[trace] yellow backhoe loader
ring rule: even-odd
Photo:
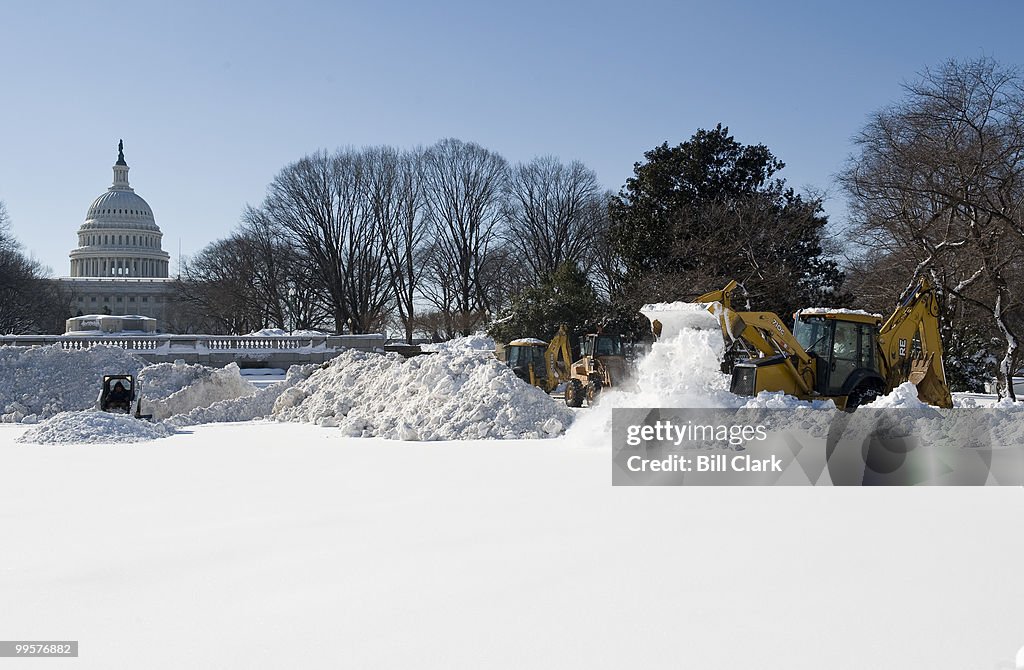
[[[506,348],[506,362],[521,379],[550,393],[564,383],[564,400],[569,407],[581,407],[586,399],[588,405],[592,405],[603,389],[620,383],[626,373],[626,363],[621,336],[604,333],[589,334],[580,338],[581,359],[573,363],[567,329],[563,324],[549,343],[535,338],[523,338],[511,341]]]
[[[567,331],[563,324],[549,344],[537,338],[522,338],[511,341],[506,347],[506,362],[517,376],[532,385],[537,386],[549,393],[553,392],[561,383],[568,381],[570,368],[572,364]]]
[[[739,286],[734,280],[721,290],[702,295],[693,302],[705,304],[718,321],[727,345],[736,345],[746,353],[747,359],[736,362],[732,369],[731,392],[741,395],[755,395],[761,391],[779,391],[803,399],[832,399],[839,409],[853,410],[907,381],[914,383],[923,402],[945,408],[953,407],[945,376],[935,291],[923,276],[903,294],[892,314],[883,322],[881,316],[858,311],[810,308],[795,313],[792,333],[775,313],[738,311],[732,308],[732,295]],[[656,337],[662,336],[663,311],[647,313]]]

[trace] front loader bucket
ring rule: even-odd
[[[721,326],[718,319],[712,311],[717,303],[709,305],[704,303],[677,302],[673,303],[656,303],[644,305],[640,311],[651,323],[652,331],[657,339],[673,339],[684,330],[720,330]]]

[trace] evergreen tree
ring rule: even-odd
[[[843,300],[836,292],[843,278],[836,263],[829,258],[824,244],[827,221],[819,200],[795,194],[776,173],[785,166],[762,144],[747,146],[737,142],[721,124],[710,130],[698,130],[689,140],[671,148],[665,143],[645,153],[645,162],[634,165],[634,174],[609,204],[611,250],[619,262],[623,289],[616,301],[619,313],[627,314],[645,302],[683,300],[720,288],[732,278],[741,282],[750,294],[756,308],[787,314],[796,308],[825,302],[837,307]]]
[[[588,278],[575,263],[570,261],[562,264],[552,273],[543,279],[539,286],[528,288],[514,298],[508,311],[491,324],[487,332],[498,341],[507,342],[518,338],[529,337],[550,340],[562,324],[566,324],[572,337],[588,332],[594,332],[605,309]]]

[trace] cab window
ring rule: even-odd
[[[865,368],[876,369],[875,354],[875,327],[871,324],[858,324],[860,338],[859,342],[860,350],[860,356],[859,367]]]
[[[540,376],[546,376],[545,350],[540,347],[531,347],[532,360],[534,372],[535,375]]]
[[[804,350],[823,358],[828,358],[832,350],[832,328],[834,321],[820,317],[808,317],[801,319],[797,319],[794,325],[794,335]]]
[[[597,338],[596,356],[616,356],[622,354],[621,342],[618,337],[608,336],[601,336]]]

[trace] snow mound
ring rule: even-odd
[[[874,409],[898,408],[903,409],[916,409],[929,408],[931,406],[919,400],[917,388],[912,382],[905,382],[892,390],[889,394],[879,397],[874,401],[863,406]]]
[[[22,435],[17,441],[24,443],[47,444],[67,444],[100,443],[110,444],[143,442],[169,436],[176,432],[171,427],[134,418],[128,415],[110,413],[93,410],[60,413]]]
[[[186,413],[172,416],[164,422],[176,426],[183,426],[207,423],[238,422],[248,421],[268,417],[272,412],[276,400],[283,392],[309,377],[320,366],[314,365],[305,365],[290,367],[284,381],[260,389],[254,394],[218,401],[207,407],[198,407]]]
[[[444,440],[554,437],[562,433],[572,420],[572,412],[540,390],[522,381],[506,366],[489,354],[466,349],[461,352],[442,351],[434,355],[406,359],[396,354],[385,355],[349,350],[334,358],[329,365],[281,394],[274,405],[273,417],[286,421],[300,421],[339,427],[345,435],[406,440]]]
[[[140,371],[138,377],[139,387],[145,400],[164,400],[175,393],[209,375],[210,368],[195,364],[187,364],[182,361],[172,363],[162,363],[147,366]]]
[[[780,391],[761,391],[758,395],[747,400],[741,407],[745,409],[755,409],[759,408],[770,409],[836,409],[833,400],[824,400],[804,401]]]
[[[266,328],[248,333],[243,336],[260,337],[319,337],[330,334],[317,330],[296,330],[290,331],[278,328]]]
[[[457,338],[444,342],[420,345],[420,351],[437,352],[460,353],[470,351],[485,352],[490,352],[495,350],[495,343],[493,339],[481,333],[477,333],[466,337]]]
[[[66,411],[84,410],[93,407],[99,394],[104,374],[137,374],[146,364],[143,360],[119,347],[100,345],[84,350],[63,350],[58,344],[40,347],[0,347],[0,422],[17,422],[34,423]]]
[[[232,363],[223,368],[204,368],[203,375],[194,382],[165,398],[142,403],[142,414],[152,414],[154,420],[160,421],[179,414],[187,414],[198,408],[207,408],[219,401],[230,400],[255,394],[256,388],[243,378],[236,363]]]

